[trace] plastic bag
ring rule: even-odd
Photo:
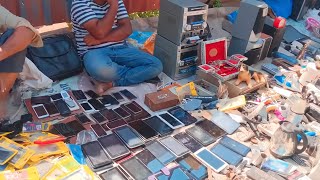
[[[143,46],[142,49],[143,50],[147,52],[152,55],[154,54],[154,49],[155,43],[156,33],[153,33],[146,41]]]

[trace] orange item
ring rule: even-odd
[[[154,51],[155,42],[156,34],[155,32],[154,34],[153,34],[148,38],[144,44],[144,47],[143,45],[142,50],[146,51],[147,52],[152,55],[153,55]]]

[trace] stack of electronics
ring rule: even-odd
[[[164,66],[164,72],[170,77],[175,80],[181,79],[195,74],[198,54],[198,46],[201,41],[206,40],[210,32],[207,26],[207,22],[208,6],[196,0],[162,0],[160,6],[160,11],[157,35],[155,45],[154,55],[161,60]]]

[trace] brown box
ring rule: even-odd
[[[170,91],[157,91],[159,92],[150,93],[145,95],[145,99],[144,103],[153,111],[156,111],[164,109],[175,106],[180,103],[179,102],[178,96],[177,96]]]

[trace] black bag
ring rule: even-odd
[[[37,66],[39,70],[47,76],[54,81],[64,79],[75,75],[82,72],[82,63],[80,58],[77,53],[74,43],[71,38],[67,35],[56,35],[54,36],[50,36],[43,39],[44,46],[40,48],[30,47],[28,48],[27,57]]]

